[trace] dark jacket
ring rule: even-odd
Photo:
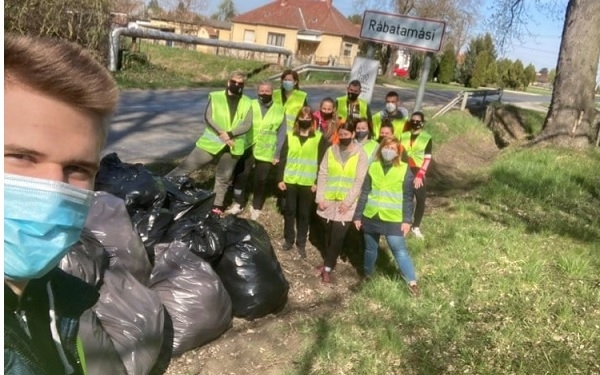
[[[77,336],[79,324],[79,318],[84,311],[92,307],[98,299],[99,295],[95,288],[76,277],[68,274],[57,268],[41,278],[29,281],[20,300],[6,283],[4,289],[4,373],[12,375],[59,375],[68,373],[52,338],[51,327],[56,326],[67,361],[74,370],[73,374],[83,375],[77,349]],[[51,286],[56,318],[55,324],[52,323],[50,316],[51,307],[47,285]]]

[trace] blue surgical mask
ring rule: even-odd
[[[87,217],[93,192],[81,189],[65,183],[29,177],[4,174],[4,277],[14,281],[22,281],[40,278],[56,266],[72,245],[78,241]]]
[[[289,92],[289,91],[293,90],[295,85],[294,81],[282,81],[282,86],[284,90]]]

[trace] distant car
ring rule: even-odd
[[[394,69],[394,75],[398,77],[404,78],[408,77],[408,70],[403,68],[398,68]]]

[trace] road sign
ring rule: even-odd
[[[360,57],[356,56],[351,69],[350,81],[357,80],[361,82],[361,93],[359,97],[365,100],[369,103],[371,102],[373,92],[379,67],[379,61],[377,60]]]
[[[359,38],[378,42],[398,45],[419,50],[435,52],[440,51],[445,29],[445,22],[441,21],[401,15],[371,11],[365,11]]]

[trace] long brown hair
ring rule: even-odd
[[[309,136],[312,136],[315,132],[316,127],[316,123],[315,118],[310,107],[308,106],[303,106],[299,111],[294,122],[293,129],[293,134],[296,135],[300,135],[299,120],[309,116],[310,119],[312,124],[309,130]]]

